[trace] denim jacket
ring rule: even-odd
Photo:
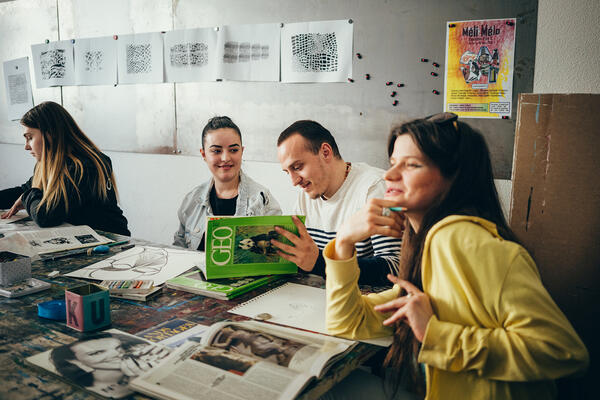
[[[209,201],[210,192],[214,184],[214,178],[198,186],[186,195],[179,209],[178,214],[180,225],[174,236],[174,245],[197,250],[206,229],[207,216],[214,216]],[[278,203],[267,188],[259,184],[240,171],[240,179],[235,216],[281,215],[282,211]]]

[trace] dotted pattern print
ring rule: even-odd
[[[41,52],[40,56],[41,72],[43,80],[47,80],[57,78],[63,78],[65,75],[65,68],[66,60],[65,49],[55,49]]]
[[[103,70],[103,52],[99,50],[97,51],[87,51],[84,53],[85,71],[95,72]]]
[[[134,74],[149,73],[152,71],[151,56],[151,44],[128,44],[126,48],[126,52],[127,74]]]
[[[255,61],[269,58],[269,46],[258,43],[254,43],[246,42],[240,43],[233,41],[229,41],[224,44],[224,52],[223,61],[226,63],[231,63]]]
[[[25,74],[7,75],[8,82],[10,97],[9,95],[11,105],[27,103],[27,79]]]
[[[170,48],[170,61],[172,66],[176,67],[185,66],[200,67],[208,64],[208,47],[205,43],[198,42],[194,43],[184,43],[175,45]]]
[[[335,33],[309,33],[293,35],[291,38],[292,44],[292,61],[294,72],[333,72],[338,70],[338,54],[336,37]]]

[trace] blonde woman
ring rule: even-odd
[[[22,186],[0,191],[0,209],[9,208],[0,218],[7,218],[24,208],[40,227],[56,226],[66,222],[75,225],[88,225],[95,229],[126,235],[130,235],[127,225],[127,221],[117,203],[117,194],[111,161],[82,131],[68,112],[59,104],[52,102],[43,102],[27,112],[20,121],[24,128],[25,148],[37,161],[32,178]]]

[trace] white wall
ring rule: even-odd
[[[539,0],[534,85],[534,93],[600,93],[600,0]]]

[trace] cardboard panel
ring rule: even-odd
[[[537,262],[544,283],[557,303],[573,324],[590,351],[592,366],[587,377],[595,373],[598,350],[597,335],[591,325],[596,325],[600,317],[597,300],[600,296],[600,137],[600,94],[521,94],[517,117],[513,171],[513,190],[511,202],[511,227]],[[577,390],[591,389],[591,378],[587,378],[586,383]]]

